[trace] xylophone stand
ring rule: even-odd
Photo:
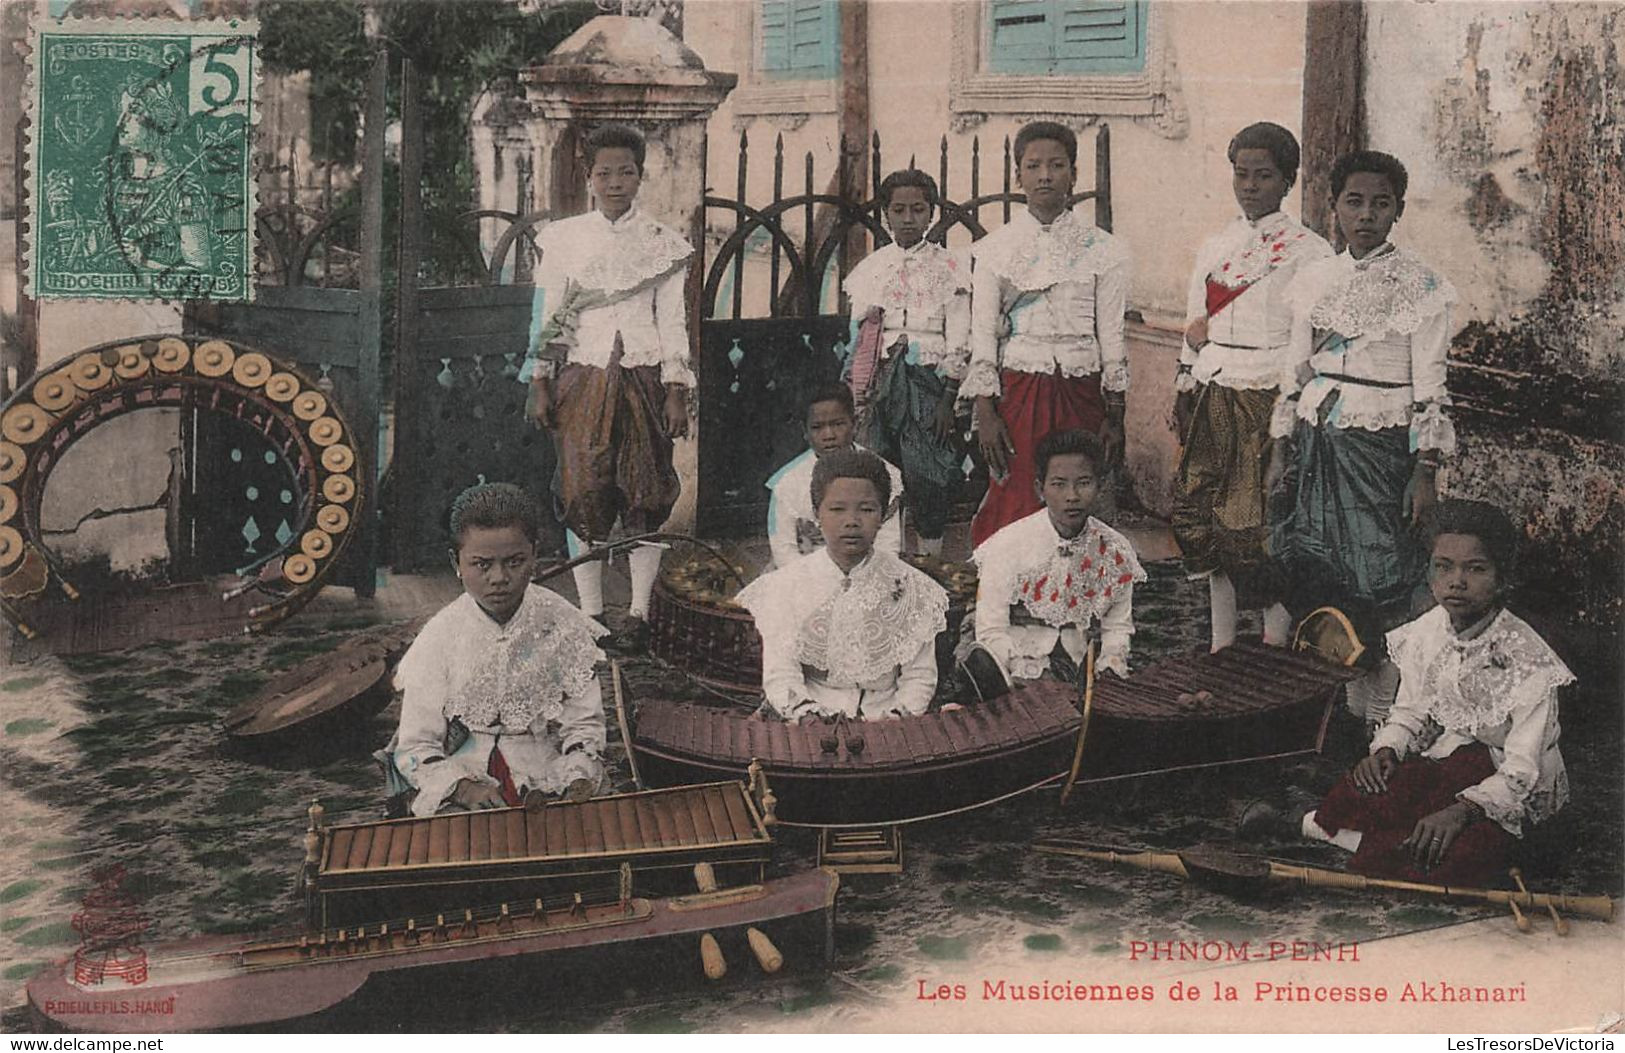
[[[838,828],[823,827],[819,829],[818,866],[830,868],[840,875],[864,874],[899,875],[903,870],[903,835],[901,826],[893,824],[871,826]]]

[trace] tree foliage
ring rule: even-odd
[[[402,60],[410,60],[417,69],[424,124],[423,198],[430,235],[426,264],[445,278],[459,277],[469,263],[443,235],[455,228],[457,216],[476,206],[475,172],[470,149],[470,117],[476,101],[487,91],[518,92],[520,71],[540,60],[578,27],[600,12],[592,2],[552,2],[528,10],[509,0],[402,0],[377,4],[380,42],[388,47],[391,75],[390,120],[399,119],[400,103],[398,89]],[[259,52],[268,67],[281,72],[309,71],[311,75],[312,148],[316,156],[349,163],[356,158],[366,81],[374,52],[364,30],[364,5],[350,0],[268,0],[257,7],[261,24]],[[387,172],[386,210],[393,212],[397,202],[398,174]]]

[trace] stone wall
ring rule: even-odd
[[[1367,107],[1371,145],[1398,155],[1411,171],[1411,191],[1394,239],[1416,249],[1444,271],[1461,292],[1451,374],[1461,445],[1444,482],[1449,493],[1496,501],[1524,525],[1528,534],[1523,579],[1530,600],[1547,599],[1605,638],[1617,632],[1621,617],[1625,383],[1625,87],[1618,53],[1625,38],[1625,8],[1610,4],[1376,4],[1368,5]]]

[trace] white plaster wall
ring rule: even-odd
[[[180,305],[155,302],[48,300],[39,303],[39,369],[43,372],[80,351],[100,344],[143,336],[178,334],[183,330]]]
[[[159,570],[169,557],[163,508],[152,508],[167,491],[173,457],[179,457],[179,410],[150,407],[107,420],[70,447],[53,469],[41,499],[40,524],[50,548],[67,563],[105,559],[114,574],[136,574]]]
[[[1540,223],[1555,191],[1554,174],[1542,171],[1536,151],[1542,130],[1549,64],[1554,56],[1625,46],[1625,25],[1618,4],[1566,3],[1394,3],[1369,4],[1366,97],[1371,144],[1402,159],[1411,175],[1406,211],[1394,236],[1442,269],[1461,293],[1457,323],[1473,320],[1502,325],[1515,323],[1547,284],[1551,268],[1542,252]],[[1619,333],[1625,325],[1625,281],[1617,279],[1594,288],[1589,320],[1573,342],[1576,367],[1601,376],[1618,369],[1621,359]],[[1512,211],[1507,221],[1474,228],[1471,204],[1483,178],[1492,176]],[[1617,204],[1621,174],[1601,167],[1591,175],[1596,191],[1610,184]],[[1598,110],[1612,110],[1616,126],[1625,100],[1615,83],[1612,97],[1599,100]],[[1616,220],[1615,240],[1625,239],[1625,216]]]

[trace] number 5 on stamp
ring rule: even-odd
[[[217,45],[192,56],[189,77],[189,113],[193,115],[206,114],[225,116],[228,112],[248,116],[249,93],[245,89],[251,73],[251,49],[246,42]]]

